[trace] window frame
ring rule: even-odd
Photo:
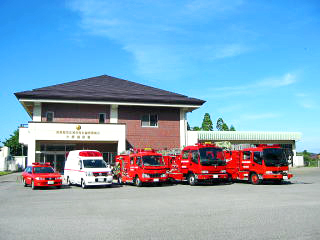
[[[103,124],[106,123],[106,113],[99,113],[98,116],[99,124]],[[103,122],[100,122],[100,116],[103,115]]]
[[[52,111],[47,111],[46,114],[46,121],[49,122],[54,122],[54,112]],[[52,120],[50,121],[48,121],[48,114],[52,114]]]
[[[159,126],[159,119],[158,114],[154,113],[149,113],[147,114],[143,114],[140,119],[141,123],[141,125],[140,123],[141,127],[146,128],[144,127],[149,128],[158,128]],[[156,116],[156,124],[155,126],[151,126],[151,116]],[[143,125],[143,121],[144,123],[143,118],[146,116],[148,116],[148,125]]]

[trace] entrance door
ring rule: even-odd
[[[63,173],[64,169],[65,161],[65,155],[61,154],[46,154],[46,162],[49,162],[52,167],[53,167],[55,171],[62,173]]]
[[[65,155],[58,154],[60,155],[55,155],[55,170],[58,172],[63,173],[64,171],[65,159]]]

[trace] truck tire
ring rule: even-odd
[[[84,190],[86,187],[86,185],[84,180],[82,178],[81,182],[81,186]]]
[[[252,173],[250,176],[250,181],[253,185],[257,185],[261,183],[261,181],[256,173]]]
[[[188,175],[188,184],[192,186],[195,186],[197,183],[197,181],[194,174],[192,173]]]
[[[134,182],[137,187],[141,187],[142,185],[142,183],[139,177],[137,175],[136,178],[135,177]]]

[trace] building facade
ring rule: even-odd
[[[114,156],[131,148],[140,148],[151,147],[160,150],[164,149],[181,148],[187,144],[187,124],[186,113],[200,107],[205,101],[197,99],[113,77],[104,75],[100,76],[22,92],[14,93],[33,121],[20,127],[19,141],[28,147],[28,164],[35,162],[50,162],[59,171],[63,171],[66,154],[69,150],[94,149],[101,151],[106,161],[111,162]]]

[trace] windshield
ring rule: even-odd
[[[35,167],[33,171],[34,171],[35,174],[48,173],[54,173],[54,172],[53,168],[49,167]]]
[[[288,166],[288,160],[284,150],[279,148],[269,148],[263,150],[263,157],[266,166]]]
[[[225,156],[221,148],[217,148],[212,147],[208,148],[201,148],[199,149],[200,155],[200,161],[201,165],[206,166],[224,166],[226,165]]]
[[[152,155],[147,155],[149,156],[144,156],[142,157],[142,161],[144,166],[160,166],[164,165],[163,163],[162,156]]]
[[[107,166],[104,160],[98,159],[93,159],[89,160],[83,160],[84,169],[85,168],[106,168]]]

